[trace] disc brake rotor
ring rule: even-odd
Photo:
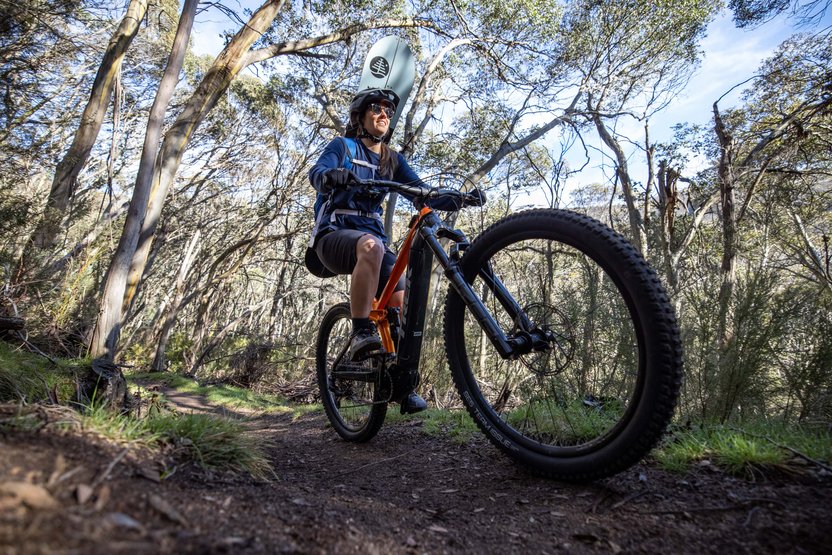
[[[575,340],[571,322],[563,313],[553,306],[542,303],[532,303],[523,308],[523,312],[533,324],[547,335],[548,348],[544,350],[534,350],[518,358],[530,371],[541,376],[554,375],[564,370],[573,359],[575,351]],[[526,333],[532,330],[523,330],[519,317],[515,319],[512,334]]]

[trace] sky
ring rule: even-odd
[[[677,123],[707,124],[711,120],[713,102],[737,85],[753,76],[763,60],[770,56],[783,41],[797,31],[792,20],[785,14],[752,29],[736,29],[727,9],[709,25],[707,36],[701,41],[702,61],[685,88],[664,111],[651,118],[651,135],[654,140],[665,141],[672,138],[672,126]],[[223,13],[210,9],[200,13],[195,23],[193,49],[198,54],[217,54],[223,46],[221,32],[225,29],[237,30],[239,26]],[[571,179],[570,188],[583,184],[606,181],[614,169],[609,160],[596,152],[587,168]],[[642,124],[634,121],[618,124],[618,130],[626,136],[643,137]],[[255,9],[261,3],[254,0],[230,0],[225,4],[236,9],[241,16],[243,8]],[[720,100],[720,108],[725,109],[739,102],[739,97],[744,87],[740,86]],[[630,161],[633,176],[644,174],[640,167],[642,157],[634,154]],[[815,30],[832,25],[832,9],[820,24],[808,30]],[[583,152],[567,158],[573,165],[583,165]],[[556,135],[545,138],[552,147],[559,143]],[[699,168],[688,168],[692,171]]]
[[[712,119],[712,106],[716,100],[725,95],[719,103],[721,111],[739,104],[744,86],[734,87],[752,77],[765,59],[771,56],[779,45],[797,31],[789,18],[784,15],[753,29],[737,29],[730,13],[725,11],[709,25],[706,37],[699,43],[703,54],[700,64],[691,77],[685,89],[662,111],[653,116],[650,121],[651,139],[656,142],[670,141],[673,137],[673,126],[678,123],[708,125]],[[566,192],[582,185],[611,181],[615,169],[609,151],[601,148],[600,139],[587,133],[589,145],[596,150],[590,152],[591,162],[579,173],[569,178]],[[644,141],[643,123],[631,119],[623,119],[617,125],[617,130],[622,136]],[[648,173],[643,153],[630,148],[628,163],[631,175],[637,181]],[[583,149],[574,151],[565,158],[574,167],[582,166],[585,160]],[[695,158],[685,170],[688,175],[705,168],[709,161]],[[530,204],[541,204],[541,199],[532,197]],[[831,17],[827,16],[827,26]]]

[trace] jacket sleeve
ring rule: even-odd
[[[318,160],[309,172],[309,178],[310,182],[317,192],[326,194],[322,187],[323,175],[326,171],[340,167],[344,158],[345,152],[345,143],[337,138],[331,141],[325,148]]]
[[[399,153],[399,164],[395,175],[394,180],[400,183],[414,185],[422,187],[428,186],[423,182],[409,165],[403,156]],[[459,211],[462,207],[461,201],[458,202],[453,199],[443,198],[441,199],[435,199],[428,202],[428,206],[436,210],[449,211]],[[412,202],[413,198],[408,195],[402,195]]]

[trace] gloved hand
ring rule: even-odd
[[[328,191],[335,189],[344,189],[357,178],[351,171],[344,168],[335,168],[325,171],[322,177],[322,186]]]
[[[486,202],[486,195],[482,190],[478,189],[474,189],[467,192],[467,196],[464,201],[465,206],[483,206]]]

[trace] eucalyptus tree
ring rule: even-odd
[[[640,3],[623,0],[603,3],[583,1],[572,4],[566,18],[568,61],[580,77],[580,85],[585,95],[581,113],[593,125],[601,141],[609,150],[615,166],[615,184],[620,187],[626,207],[629,235],[643,254],[648,255],[647,226],[650,216],[651,182],[640,187],[629,170],[628,155],[616,130],[628,117],[646,125],[652,115],[664,108],[687,83],[699,58],[699,40],[703,37],[707,25],[721,5],[715,1]]]
[[[770,59],[765,62],[747,90],[743,107],[722,111],[717,100],[713,106],[716,139],[719,148],[718,173],[722,235],[722,249],[718,300],[716,365],[725,372],[714,411],[719,419],[728,419],[735,409],[744,386],[754,371],[738,359],[739,347],[735,320],[736,307],[737,268],[742,252],[742,224],[753,208],[753,203],[762,190],[769,187],[792,190],[783,208],[793,221],[791,236],[800,237],[798,246],[787,239],[792,251],[798,253],[797,261],[806,269],[810,280],[819,286],[820,299],[829,298],[828,271],[816,245],[827,224],[821,223],[816,237],[811,237],[799,214],[800,196],[810,199],[810,204],[827,194],[832,167],[828,149],[832,116],[832,96],[829,91],[830,74],[827,68],[832,64],[832,49],[828,35],[813,36],[805,35],[787,40]]]
[[[741,28],[760,25],[786,12],[798,21],[807,24],[815,23],[821,20],[829,8],[830,4],[829,0],[729,0],[728,7],[733,11],[735,24]]]
[[[79,0],[55,0],[33,3],[4,1],[0,5],[3,16],[0,20],[0,120],[0,231],[4,237],[0,258],[8,268],[19,259],[30,221],[36,217],[38,202],[32,202],[32,196],[46,185],[48,173],[46,168],[59,153],[63,143],[64,127],[72,120],[74,107],[80,102],[86,69],[83,62],[100,34],[95,25],[84,22],[84,3]],[[75,27],[84,29],[88,37],[81,38],[72,32]]]
[[[268,0],[253,14],[249,20],[227,44],[184,105],[176,120],[167,132],[157,155],[150,194],[127,276],[127,286],[122,303],[102,302],[100,314],[90,346],[90,352],[95,356],[114,356],[124,309],[130,306],[140,284],[150,252],[152,241],[167,194],[177,172],[183,155],[196,130],[242,69],[251,64],[264,61],[279,55],[293,54],[331,43],[346,40],[358,33],[374,28],[419,26],[424,23],[412,18],[362,21],[313,38],[270,44],[256,50],[251,48],[272,25],[283,3],[281,0]],[[113,297],[105,290],[104,299]]]
[[[42,218],[32,235],[31,244],[38,249],[48,249],[52,247],[60,228],[60,222],[68,209],[75,186],[76,179],[86,163],[100,130],[127,50],[138,32],[147,10],[148,0],[131,0],[121,21],[114,31],[100,64],[78,127],[71,145],[57,166]]]
[[[133,193],[124,228],[105,280],[102,303],[106,306],[119,303],[123,300],[127,273],[138,239],[138,234],[145,216],[145,212],[150,194],[150,187],[156,161],[156,153],[165,113],[179,77],[199,0],[186,0],[181,15],[166,67],[149,114],[144,144]],[[104,316],[109,316],[112,320],[96,327],[96,332],[105,329],[118,335],[119,315],[127,311],[125,306],[119,311],[113,310],[105,311]],[[114,349],[115,342],[103,341],[93,336],[93,342],[109,344],[109,349]],[[115,353],[109,352],[110,358]],[[99,356],[104,353],[96,352]]]

